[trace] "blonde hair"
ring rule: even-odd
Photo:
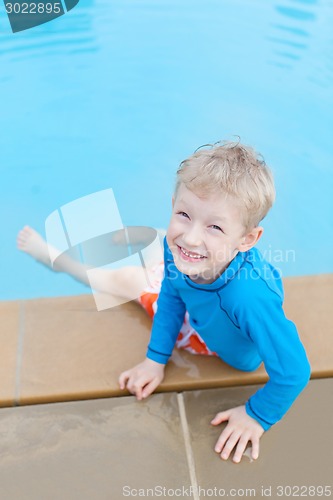
[[[203,198],[213,194],[219,193],[233,197],[239,205],[243,224],[247,230],[257,226],[266,215],[273,204],[275,199],[275,191],[273,177],[263,158],[256,153],[253,149],[240,143],[225,141],[203,146],[192,155],[181,163],[177,172],[177,177],[175,189],[175,198],[181,183],[197,195]],[[200,149],[209,145],[209,149]]]

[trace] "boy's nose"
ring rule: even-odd
[[[201,245],[202,243],[202,234],[199,228],[194,226],[192,226],[184,235],[184,242],[187,246],[187,249],[190,250]]]

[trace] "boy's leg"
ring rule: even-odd
[[[87,271],[91,270],[92,268],[73,259],[69,255],[65,254],[56,259],[54,267],[51,264],[48,245],[41,235],[29,226],[25,226],[19,233],[17,239],[17,245],[19,249],[29,254],[39,262],[45,265],[54,271],[67,273],[75,279],[97,291],[132,300],[137,290],[141,290],[147,287],[147,274],[149,280],[150,271],[145,272],[141,267],[131,266],[116,270],[95,268],[93,273],[88,277]]]

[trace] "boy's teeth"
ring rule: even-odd
[[[198,258],[198,259],[202,257],[204,256],[202,256],[197,254],[193,254],[189,253],[186,251],[181,247],[181,250],[185,255],[190,257],[191,258]]]

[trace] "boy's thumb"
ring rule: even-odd
[[[213,425],[217,425],[227,420],[228,420],[229,416],[229,412],[227,411],[223,411],[225,412],[220,412],[212,419],[211,424]]]

